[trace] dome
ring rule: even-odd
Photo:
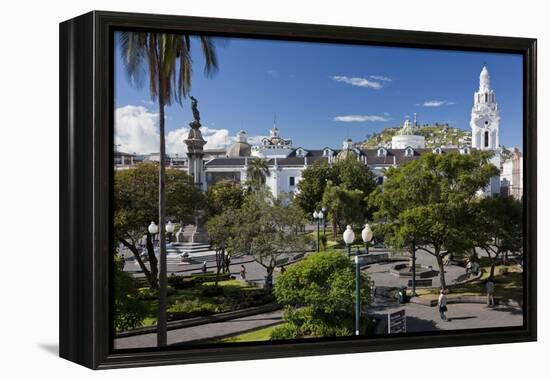
[[[336,159],[339,160],[346,160],[350,158],[352,158],[356,159],[357,157],[356,153],[352,150],[342,150],[342,151],[338,153]]]
[[[250,156],[251,154],[251,146],[247,143],[240,142],[236,142],[227,150],[226,155],[228,157],[239,157]]]
[[[409,119],[406,119],[402,128],[392,137],[391,144],[391,149],[404,149],[408,147],[411,147],[415,149],[421,148],[425,148],[425,140],[424,136],[416,134],[413,125]]]
[[[349,158],[357,158],[357,156],[353,149],[353,142],[352,140],[348,138],[343,143],[343,149],[337,155],[336,159],[339,160],[345,160]]]

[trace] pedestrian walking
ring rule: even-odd
[[[240,276],[242,280],[246,280],[246,269],[244,265],[242,264],[241,263]]]
[[[466,269],[466,274],[468,278],[470,274],[472,269],[472,262],[468,259],[465,267]]]
[[[487,300],[487,306],[495,306],[494,295],[494,290],[495,284],[492,278],[489,278],[486,282],[485,286],[486,290]]]
[[[225,271],[229,273],[230,273],[230,265],[231,261],[229,255],[226,255],[224,262]]]
[[[445,314],[447,311],[447,302],[446,291],[445,289],[441,289],[438,301],[438,306],[440,314],[441,319],[443,320],[447,320],[447,318]]]
[[[202,265],[202,272],[205,273],[206,273],[207,269],[207,261],[204,261]]]
[[[478,275],[480,270],[480,266],[479,262],[475,261],[472,264],[471,271],[474,276],[476,276]]]

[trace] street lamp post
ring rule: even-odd
[[[356,294],[355,317],[355,335],[359,336],[360,326],[360,273],[359,256],[359,252],[354,256],[355,262],[356,284]],[[349,224],[343,234],[343,239],[347,247],[348,256],[351,256],[351,246],[355,239],[355,235],[350,225]]]
[[[313,213],[313,218],[317,223],[317,252],[320,252],[320,224],[324,217],[323,211],[321,211],[317,212],[316,209]]]
[[[323,236],[326,236],[326,226],[327,212],[327,208],[323,206],[321,210],[323,214]]]
[[[172,235],[175,229],[175,225],[170,221],[168,221],[165,228],[168,235],[168,243],[171,243],[172,241]]]
[[[368,248],[368,243],[372,240],[373,236],[373,233],[371,227],[368,225],[370,224],[365,224],[365,226],[362,231],[361,234],[362,239],[365,245],[365,253],[367,254],[369,253]]]
[[[411,295],[412,297],[416,297],[416,246],[416,242],[414,237],[413,236],[412,243],[412,271],[412,291]]]
[[[154,247],[155,244],[155,236],[158,232],[158,225],[156,225],[156,223],[152,221],[150,225],[148,227],[148,231],[151,236],[151,239]]]

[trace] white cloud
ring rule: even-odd
[[[189,128],[180,128],[175,130],[169,131],[166,136],[166,151],[168,154],[172,154],[185,155],[187,151],[185,143],[183,141],[188,136]]]
[[[390,78],[385,76],[373,75],[366,77],[351,77],[339,75],[330,77],[330,78],[335,81],[349,84],[353,86],[363,87],[377,89],[381,89],[385,84],[381,82],[390,82],[393,80]]]
[[[158,113],[152,113],[142,106],[129,105],[115,109],[115,133],[114,140],[120,151],[131,153],[135,152],[142,153],[159,152],[159,137],[157,129],[158,117]]]
[[[423,108],[424,107],[439,107],[445,105],[451,105],[455,104],[455,102],[442,100],[429,100],[422,103]]]
[[[392,82],[392,79],[386,76],[374,75],[372,75],[368,77],[370,78],[370,79],[382,81],[387,82]]]
[[[382,84],[379,82],[374,81],[366,78],[357,77],[337,76],[332,76],[331,79],[335,80],[333,81],[341,82],[349,84],[353,86],[364,87],[369,88],[378,89],[382,88]]]
[[[140,106],[129,105],[115,109],[115,144],[119,144],[118,150],[130,153],[147,154],[160,151],[159,146],[160,140],[158,128],[158,114],[150,112],[147,108]],[[218,149],[226,147],[230,145],[236,141],[236,136],[230,136],[228,129],[217,129],[204,126],[200,128],[203,137],[207,142],[204,147],[206,149]],[[177,154],[181,155],[186,154],[187,150],[184,141],[187,137],[189,130],[188,126],[169,131],[166,135],[166,152],[169,154]],[[248,136],[248,142],[253,145],[258,144],[264,136]]]
[[[334,117],[333,121],[348,122],[387,122],[391,120],[391,118],[387,117],[389,116],[385,114],[385,116],[373,115],[343,115]]]

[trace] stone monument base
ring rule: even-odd
[[[182,243],[186,242],[189,243],[205,243],[209,242],[209,238],[206,229],[191,224],[184,227],[185,228],[179,230],[176,234],[176,241]]]

